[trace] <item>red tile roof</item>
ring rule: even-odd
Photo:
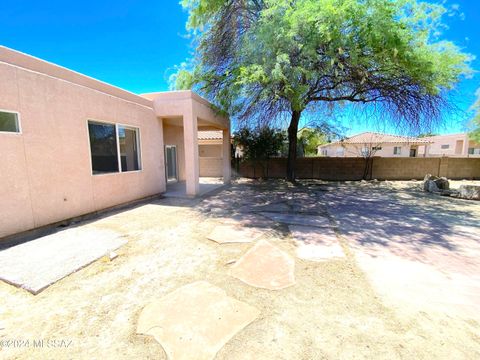
[[[336,143],[349,144],[383,144],[387,143],[404,144],[426,144],[433,143],[433,141],[427,138],[408,137],[404,136],[384,134],[380,133],[372,132],[364,132],[345,139],[340,141],[334,142]],[[334,143],[329,143],[321,146],[326,146],[334,144]]]
[[[222,140],[223,136],[223,132],[221,131],[198,131],[198,139],[201,140]]]

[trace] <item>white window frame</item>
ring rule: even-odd
[[[93,118],[88,118],[86,121],[86,128],[87,132],[88,144],[90,155],[90,167],[92,176],[105,176],[123,174],[134,173],[143,171],[143,159],[141,155],[142,152],[141,147],[141,142],[140,127],[138,127],[126,124],[113,122],[110,121],[100,120]],[[115,127],[116,142],[117,148],[117,157],[118,171],[114,172],[95,174],[93,173],[92,152],[90,140],[90,135],[88,126],[89,122],[100,124],[111,125]],[[137,150],[138,162],[139,166],[139,170],[123,171],[122,169],[121,162],[119,136],[119,126],[132,130],[136,130]]]
[[[401,155],[402,153],[402,147],[400,146],[394,146],[393,153],[393,155]],[[397,154],[397,150],[398,148],[398,152]]]
[[[442,144],[441,147],[442,150],[445,150],[450,149],[450,145],[448,144]]]
[[[8,113],[17,115],[16,116],[17,124],[18,131],[14,132],[10,131],[0,131],[0,134],[12,134],[17,135],[22,134],[21,119],[20,112],[11,110],[4,109],[0,109],[0,112]]]

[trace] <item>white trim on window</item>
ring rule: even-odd
[[[21,117],[20,112],[11,110],[3,109],[0,108],[0,112],[8,113],[12,114],[16,114],[17,127],[18,131],[15,132],[11,131],[0,131],[0,134],[7,134],[20,135],[22,134]]]

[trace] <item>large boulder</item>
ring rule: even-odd
[[[458,190],[458,197],[465,199],[474,200],[480,200],[480,186],[476,185],[461,185]]]
[[[440,192],[445,190],[449,190],[449,182],[447,178],[434,176],[430,174],[427,174],[424,179],[423,185],[424,191],[431,192]]]

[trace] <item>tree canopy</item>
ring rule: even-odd
[[[480,89],[478,89],[477,92],[477,99],[473,106],[473,110],[476,112],[472,121],[473,128],[471,132],[469,133],[470,139],[476,141],[474,142],[480,143]]]
[[[320,128],[314,128],[306,127],[299,130],[298,135],[298,140],[303,150],[305,156],[317,156],[317,150],[318,146],[327,143],[328,139],[328,134],[324,133]]]
[[[414,130],[428,128],[432,122],[441,118],[442,111],[448,106],[448,92],[469,69],[469,55],[463,53],[453,43],[436,39],[443,26],[441,19],[446,10],[441,4],[412,0],[183,0],[182,5],[189,10],[188,26],[195,36],[196,51],[191,65],[191,84],[213,102],[240,122],[272,123],[285,113],[289,118],[289,157],[287,177],[293,181],[298,127],[303,111],[317,112],[324,106],[346,103],[366,104],[387,120]]]

